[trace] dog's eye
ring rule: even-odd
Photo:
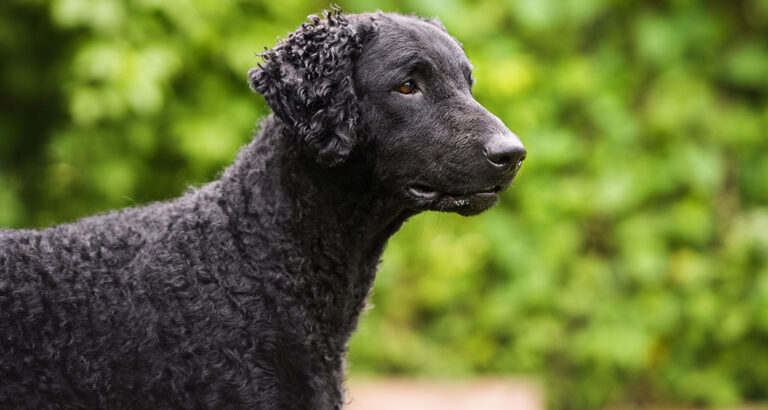
[[[416,86],[410,81],[406,81],[406,82],[398,86],[395,90],[403,94],[411,94],[416,92]]]

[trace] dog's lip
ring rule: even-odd
[[[440,197],[440,193],[438,191],[434,190],[429,187],[425,185],[419,184],[414,184],[408,187],[409,193],[415,197],[427,200],[436,199]]]
[[[444,212],[455,212],[463,216],[475,215],[488,209],[497,203],[499,199],[499,193],[508,187],[511,183],[511,178],[509,181],[505,181],[500,184],[475,190],[468,189],[457,192],[456,191],[450,192],[438,190],[427,185],[419,183],[415,183],[408,186],[405,191],[406,195],[410,198],[411,207],[417,211],[432,210]]]
[[[494,197],[504,188],[501,184],[492,186],[475,191],[468,191],[463,193],[443,192],[430,187],[424,184],[417,183],[409,186],[408,191],[411,195],[419,199],[426,200],[435,200],[444,197],[450,197],[456,199],[476,197]]]

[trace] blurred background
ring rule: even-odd
[[[371,300],[373,305],[352,341],[348,359],[351,377],[411,377],[444,380],[515,376],[541,385],[548,408],[644,408],[652,406],[716,407],[768,403],[768,1],[488,0],[339,1],[347,12],[382,10],[437,16],[464,46],[475,67],[475,97],[520,136],[530,153],[520,176],[495,209],[473,219],[431,212],[414,218],[389,243]],[[268,113],[262,98],[247,89],[246,72],[260,60],[254,55],[330,4],[314,0],[1,0],[0,15],[0,227],[43,227],[102,211],[175,197],[189,186],[213,180],[255,130],[256,121]]]

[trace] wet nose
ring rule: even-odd
[[[492,138],[486,145],[484,149],[485,155],[492,166],[502,171],[509,172],[513,172],[518,170],[526,156],[526,150],[517,138],[505,135]]]

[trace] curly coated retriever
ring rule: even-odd
[[[113,212],[42,230],[0,230],[0,408],[132,409],[199,408],[300,409],[339,409],[343,403],[343,357],[373,282],[379,258],[389,237],[411,216],[426,209],[473,215],[492,207],[518,171],[526,152],[517,137],[472,97],[472,67],[459,44],[437,20],[381,13],[343,16],[339,11],[316,16],[263,55],[264,62],[249,72],[250,86],[264,97],[273,112],[220,178],[173,201]]]

